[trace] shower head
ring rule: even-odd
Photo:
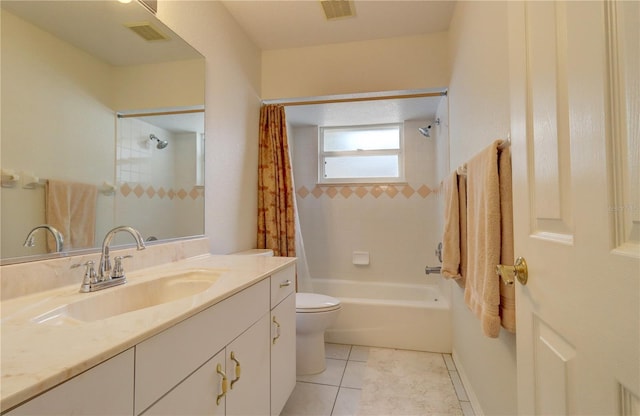
[[[430,134],[431,125],[427,125],[429,126],[417,128],[419,129],[417,130],[424,136],[428,138],[431,137]]]
[[[440,125],[440,120],[441,119],[437,118],[426,126],[418,128],[418,130],[423,136],[427,137],[431,137],[430,132],[433,126],[436,125]]]
[[[168,143],[168,141],[159,139],[158,137],[151,133],[149,137],[151,141],[155,140],[158,142],[156,146],[157,149],[163,149],[167,147]]]

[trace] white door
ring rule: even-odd
[[[509,3],[510,54],[515,252],[527,260],[530,278],[526,286],[517,283],[517,352],[519,413],[524,415],[583,414],[614,415],[640,414],[640,195],[639,191],[640,67],[640,2],[605,2],[597,1],[541,2]]]

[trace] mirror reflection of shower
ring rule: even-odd
[[[157,141],[156,149],[163,149],[167,147],[168,145],[168,141],[159,139],[158,137],[153,134],[150,134],[149,138],[152,142],[153,140]]]
[[[433,126],[439,126],[440,124],[440,119],[438,118],[428,124],[424,127],[417,128],[419,129],[417,130],[424,136],[428,138],[432,137],[430,133]]]

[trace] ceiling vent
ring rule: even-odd
[[[143,22],[139,23],[135,23],[125,24],[125,26],[147,41],[169,40],[169,37],[167,36],[151,24],[147,22]]]
[[[332,20],[342,18],[355,16],[355,8],[353,0],[325,0],[320,2],[322,6],[327,20]]]

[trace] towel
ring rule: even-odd
[[[468,264],[464,296],[465,302],[481,321],[481,329],[486,336],[494,338],[498,336],[501,327],[500,310],[500,278],[495,272],[496,265],[500,263],[501,249],[501,238],[500,183],[498,169],[498,140],[482,151],[467,163],[467,232]]]
[[[500,264],[507,265],[514,265],[514,259],[513,210],[512,187],[512,176],[510,147],[501,150],[498,157],[499,180],[501,224],[501,245]],[[511,332],[516,333],[516,318],[515,285],[510,285],[500,284],[500,314],[502,327]]]
[[[65,249],[95,247],[95,228],[97,193],[97,186],[86,184],[54,180],[48,180],[45,189],[45,217],[46,223],[59,230],[64,236]],[[56,246],[52,238],[48,235],[47,245],[50,252]]]
[[[466,206],[465,183],[465,177],[453,172],[443,183],[443,187],[445,203],[444,218],[444,227],[442,240],[443,244],[442,249],[442,266],[441,273],[443,277],[455,280],[458,285],[463,288],[465,286],[466,266]]]

